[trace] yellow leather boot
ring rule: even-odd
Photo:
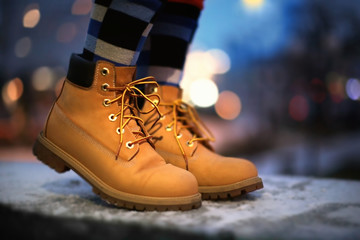
[[[37,158],[60,173],[72,169],[93,186],[93,191],[109,203],[125,208],[141,210],[189,210],[201,206],[201,196],[198,191],[198,185],[196,179],[191,173],[166,163],[162,157],[154,150],[150,136],[144,128],[142,121],[137,115],[137,98],[141,97],[148,101],[152,101],[137,88],[143,84],[158,85],[151,77],[133,81],[135,67],[116,67],[107,61],[89,62],[74,54],[70,62],[69,71],[60,95],[54,104],[49,114],[44,130],[40,133],[34,146],[33,151]]]
[[[194,108],[183,102],[181,89],[171,86],[160,86],[162,87],[148,89],[148,92],[157,93],[161,95],[159,106],[162,116],[160,119],[156,114],[140,115],[145,120],[144,125],[153,137],[157,152],[169,163],[191,172],[197,179],[199,186],[199,191],[202,195],[202,199],[223,199],[236,196],[259,189],[263,188],[262,179],[258,177],[258,173],[254,164],[247,160],[243,159],[224,157],[215,153],[208,142],[213,139],[212,135],[201,121]],[[143,111],[147,112],[155,107],[148,102],[144,104]],[[157,99],[151,98],[155,101]]]

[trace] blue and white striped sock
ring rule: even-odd
[[[201,10],[198,6],[194,5],[177,2],[168,1],[159,11],[153,27],[142,51],[138,63],[138,76],[142,77],[150,75],[155,77],[160,84],[179,86],[182,74],[188,47],[192,40],[198,24],[198,20]]]
[[[135,65],[145,41],[152,27],[153,18],[161,5],[161,1],[155,0],[95,0],[82,56],[90,61],[105,60],[113,63],[118,66],[130,66]]]

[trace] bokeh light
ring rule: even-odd
[[[217,114],[222,118],[228,120],[232,120],[239,116],[240,112],[241,112],[242,106],[241,101],[238,95],[231,91],[222,91],[219,96],[218,100],[215,105],[215,109]]]
[[[218,74],[223,74],[229,71],[231,66],[231,62],[229,57],[227,53],[224,51],[220,49],[212,49],[208,51],[207,51],[213,59],[214,63],[213,69],[213,73]]]
[[[290,100],[289,107],[289,114],[291,118],[297,121],[303,121],[308,117],[309,113],[309,104],[307,100],[304,96],[300,95],[296,95]]]
[[[66,22],[66,23],[61,24],[57,31],[56,36],[56,40],[59,42],[64,43],[68,43],[72,41],[75,37],[77,33],[77,28],[75,24],[70,22]]]
[[[22,96],[23,92],[23,83],[20,78],[14,78],[4,85],[2,91],[2,96],[4,103],[8,106],[12,105],[14,103]]]
[[[212,80],[208,79],[198,79],[191,84],[190,91],[190,96],[191,100],[196,106],[206,108],[204,107],[209,107],[215,104],[218,98],[218,89],[216,85]]]
[[[266,0],[241,0],[244,5],[247,9],[257,9],[263,6],[263,5],[265,1]]]
[[[28,55],[30,51],[32,46],[32,42],[30,38],[28,37],[23,37],[16,42],[14,51],[16,56],[19,58],[23,58],[27,56]]]
[[[35,70],[32,77],[32,85],[36,91],[44,91],[48,90],[53,86],[54,82],[54,76],[53,72],[49,67],[43,66]]]
[[[334,82],[330,82],[328,88],[330,93],[331,99],[334,101],[332,102],[338,103],[342,101],[345,97],[345,92],[343,83],[340,81],[332,81]]]
[[[354,78],[351,78],[347,81],[346,86],[346,92],[349,98],[353,100],[359,100],[360,98],[360,82],[359,80]]]
[[[181,86],[184,90],[184,94],[183,96],[185,101],[193,101],[193,96],[191,96],[190,89],[193,88],[193,83],[199,80],[203,81],[204,79],[213,79],[214,75],[223,74],[229,71],[231,64],[230,58],[226,52],[220,49],[211,49],[206,51],[202,50],[195,50],[190,52],[187,56],[186,64],[185,65],[183,78],[181,82]],[[211,89],[218,89],[214,82],[210,80],[209,86],[216,86]],[[209,104],[201,104],[197,106],[209,106],[213,105],[216,101]],[[218,90],[216,90],[216,91],[218,95]],[[199,101],[194,100],[198,103]],[[198,84],[197,82],[194,86]],[[217,99],[217,95],[213,95],[216,96]]]
[[[212,74],[213,74],[213,70],[215,67],[215,62],[212,56],[209,54],[203,51],[194,51],[188,54],[186,63],[185,68],[185,74],[190,77],[193,78],[211,78]]]
[[[40,12],[38,8],[39,7],[34,6],[34,8],[27,10],[23,17],[23,26],[26,28],[33,28],[39,23],[40,19]]]
[[[231,63],[230,59],[227,53],[220,49],[211,49],[207,51],[201,51],[199,50],[191,52],[188,54],[186,63],[185,68],[185,73],[189,76],[196,78],[211,78],[215,74],[223,74],[229,71]]]
[[[92,6],[92,1],[90,0],[77,0],[73,3],[72,7],[71,12],[73,15],[86,15],[90,13]]]

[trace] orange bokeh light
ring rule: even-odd
[[[236,118],[240,114],[242,107],[241,101],[237,94],[231,91],[224,91],[220,93],[217,103],[215,105],[215,109],[217,114],[222,118],[228,120],[232,120]]]

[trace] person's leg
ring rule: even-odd
[[[93,186],[93,191],[105,200],[117,206],[131,209],[146,210],[189,210],[201,206],[201,200],[196,179],[191,173],[166,163],[163,159],[154,149],[151,137],[145,129],[140,118],[136,114],[138,108],[137,103],[138,98],[143,98],[155,107],[151,110],[158,112],[157,102],[153,101],[140,90],[140,86],[147,84],[158,86],[153,78],[134,79],[136,70],[135,64],[139,50],[151,26],[151,20],[155,14],[158,2],[154,0],[117,0],[111,1],[97,0],[95,4],[85,48],[82,56],[73,54],[70,61],[68,73],[60,94],[50,111],[44,129],[39,135],[33,149],[34,153],[38,159],[60,173],[65,172],[71,169],[75,171]]]
[[[141,64],[148,62],[147,75],[153,75],[161,85],[154,89],[149,88],[148,91],[160,94],[160,102],[159,107],[163,115],[158,121],[155,115],[141,115],[149,132],[154,136],[156,149],[168,163],[190,171],[197,179],[199,186],[199,191],[204,199],[213,199],[233,197],[262,188],[263,184],[258,175],[255,165],[245,159],[224,157],[214,152],[209,142],[215,140],[201,120],[193,107],[182,101],[182,91],[180,87],[180,81],[188,46],[192,40],[202,5],[202,1],[179,1],[169,1],[160,12],[143,53],[140,58]],[[149,103],[145,103],[144,108],[145,112],[153,108]]]
[[[159,84],[179,86],[187,52],[188,47],[192,40],[196,29],[198,25],[198,21],[203,5],[203,0],[170,0],[164,2],[163,8],[159,11],[153,27],[147,40],[138,62],[140,76],[155,76]]]
[[[104,60],[111,62],[118,66],[129,66],[136,65],[137,59],[140,51],[152,26],[152,22],[156,12],[161,6],[160,0],[113,0],[95,0],[93,9],[89,25],[83,53],[83,57],[91,61]]]

